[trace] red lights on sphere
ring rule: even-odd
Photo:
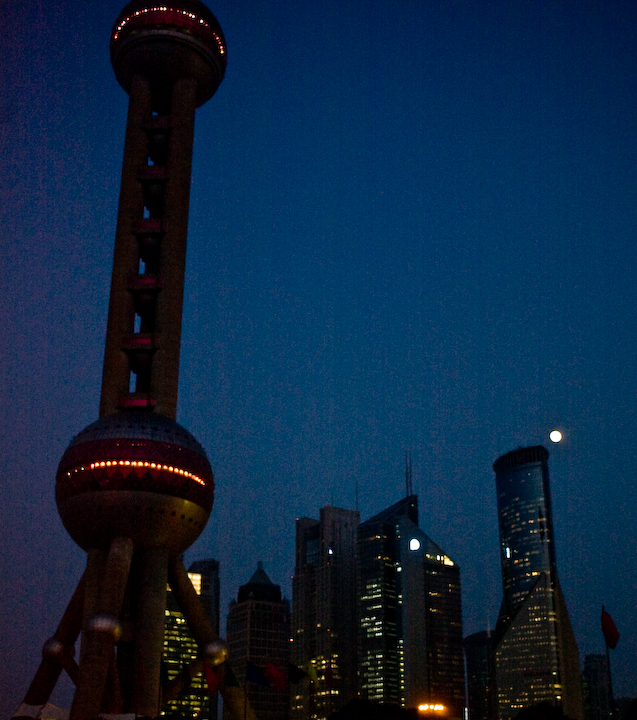
[[[222,30],[214,14],[199,0],[182,0],[177,4],[157,4],[133,0],[122,11],[116,21],[111,34],[111,59],[118,81],[126,91],[130,92],[134,74],[140,74],[149,79],[154,87],[159,88],[172,83],[175,78],[191,76],[197,83],[197,104],[201,105],[215,93],[224,76],[227,57],[226,45]]]

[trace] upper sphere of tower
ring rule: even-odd
[[[197,100],[199,106],[205,102],[215,93],[223,78],[226,65],[226,44],[220,25],[211,11],[198,0],[180,0],[167,4],[155,1],[132,0],[120,13],[113,27],[110,46],[111,60],[118,82],[130,94],[133,77],[139,75],[147,79],[155,91],[168,93],[175,80],[190,77],[197,81]]]

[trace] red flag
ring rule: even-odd
[[[610,614],[605,609],[604,605],[602,605],[601,622],[601,627],[605,640],[607,648],[614,649],[616,646],[620,635]]]
[[[204,672],[205,678],[209,693],[211,694],[217,691],[220,684],[220,680],[218,676],[210,666],[208,662],[204,660]]]
[[[276,667],[272,662],[268,661],[265,670],[265,674],[270,683],[271,687],[278,691],[283,692],[287,691],[287,679],[283,671]]]

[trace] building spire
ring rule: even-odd
[[[405,454],[405,474],[406,496],[409,496],[413,494],[412,469],[412,465],[411,450],[408,450]]]
[[[358,476],[357,474],[355,481],[355,509],[358,513],[359,509],[359,483]]]

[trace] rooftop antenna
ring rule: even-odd
[[[405,474],[406,496],[411,496],[413,493],[412,470],[412,466],[411,449],[405,453]]]
[[[355,485],[355,509],[357,513],[359,510],[359,484],[358,475],[356,476]]]

